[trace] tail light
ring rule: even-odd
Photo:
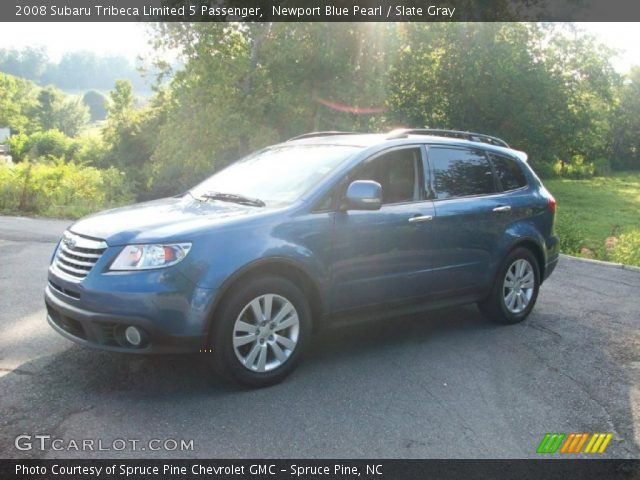
[[[553,195],[549,194],[548,199],[548,205],[551,212],[554,213],[556,212],[556,208],[557,204],[556,200]]]

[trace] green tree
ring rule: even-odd
[[[22,50],[10,49],[0,49],[0,71],[19,77],[35,81],[40,81],[47,70],[49,66],[48,57],[46,51],[41,45],[37,47],[27,47]]]
[[[36,88],[31,82],[0,72],[0,126],[9,126],[13,132],[28,132],[32,130],[33,126],[30,117],[37,102],[36,97]]]
[[[93,122],[105,119],[107,114],[106,105],[106,99],[104,95],[99,92],[95,90],[88,90],[83,96],[83,103],[88,107],[92,123]]]
[[[555,148],[558,158],[563,162],[574,157],[582,157],[589,162],[603,156],[610,156],[612,143],[610,134],[612,114],[616,102],[615,93],[621,79],[610,64],[614,52],[591,36],[571,27],[552,30],[547,47],[544,52],[546,59],[545,65],[555,83],[557,103],[553,104],[557,112],[554,136],[557,142]]]
[[[394,53],[395,29],[383,25],[352,25],[328,23],[218,24],[202,24],[189,25],[173,23],[159,26],[159,42],[180,48],[185,62],[184,69],[176,73],[171,85],[171,99],[166,123],[160,130],[158,146],[154,154],[154,189],[166,194],[184,189],[197,180],[256,148],[311,130],[336,129],[369,129],[376,123],[375,108],[383,105],[385,94],[385,75]]]
[[[547,25],[512,23],[455,23],[451,24],[408,24],[403,35],[399,58],[391,70],[388,105],[392,122],[411,125],[479,131],[506,138],[513,146],[528,151],[534,165],[540,162],[550,163],[557,158],[567,160],[579,154],[590,161],[606,153],[611,104],[617,77],[610,65],[611,52],[588,36]]]
[[[171,23],[157,25],[156,46],[178,49],[185,67],[175,73],[166,94],[166,121],[159,123],[152,158],[152,188],[158,195],[176,193],[250,151],[303,132],[315,130],[378,130],[401,126],[449,128],[478,131],[503,137],[513,146],[529,152],[533,167],[544,166],[548,172],[560,160],[572,168],[558,168],[559,172],[594,172],[593,163],[607,157],[611,151],[610,130],[619,79],[610,64],[612,52],[577,28],[545,24],[507,23],[437,23],[365,24],[315,23],[207,23],[189,24]]]
[[[62,93],[51,86],[48,86],[40,91],[38,95],[38,105],[36,111],[36,117],[40,127],[43,130],[50,130],[55,128],[56,120],[56,113],[59,105],[62,101]]]
[[[122,119],[130,115],[133,110],[134,102],[133,90],[131,82],[127,80],[117,80],[115,83],[115,88],[109,94],[110,101],[108,107],[108,114],[110,118]]]
[[[38,95],[38,105],[35,112],[35,116],[40,128],[45,131],[49,130],[58,129],[66,135],[72,137],[77,135],[82,127],[87,124],[90,118],[88,108],[78,99],[68,97],[54,87],[48,86],[40,91]]]
[[[57,111],[55,112],[56,116],[55,127],[68,136],[75,137],[85,125],[89,122],[90,118],[88,107],[78,98],[68,98],[59,104]]]
[[[104,140],[108,147],[103,157],[99,160],[98,166],[106,167],[115,166],[126,173],[129,180],[135,184],[140,198],[146,198],[148,194],[148,186],[150,174],[149,162],[157,143],[159,126],[165,122],[164,110],[165,100],[164,96],[160,93],[144,108],[136,110],[134,106],[134,100],[132,86],[128,80],[119,80],[109,95],[110,101],[107,108],[107,120],[102,131]]]
[[[640,67],[635,66],[630,71],[624,83],[620,88],[619,95],[619,102],[615,110],[611,137],[613,141],[613,167],[620,169],[640,169]]]
[[[59,88],[76,90],[89,89],[106,89],[111,88],[117,79],[127,79],[133,83],[136,89],[148,89],[144,82],[144,80],[134,66],[125,57],[119,56],[99,56],[94,53],[86,51],[66,52],[57,64],[51,64],[43,78],[43,82],[54,84]]]

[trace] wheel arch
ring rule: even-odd
[[[266,259],[262,259],[251,263],[240,269],[228,278],[221,286],[208,315],[208,332],[211,331],[216,315],[225,298],[239,285],[254,278],[271,275],[285,278],[301,289],[308,300],[312,316],[312,323],[316,328],[325,312],[323,297],[320,286],[308,269],[299,263],[285,257],[274,257]]]
[[[537,261],[539,269],[540,279],[540,285],[544,278],[545,268],[546,264],[545,260],[545,256],[542,247],[534,239],[530,238],[522,238],[511,245],[511,246],[508,252],[509,253],[518,248],[525,248],[529,250],[533,254]]]

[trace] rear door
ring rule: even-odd
[[[431,146],[428,150],[428,159],[431,171],[436,217],[433,223],[434,246],[433,257],[434,264],[435,292],[442,295],[474,294],[485,290],[491,283],[497,245],[509,221],[507,205],[502,204],[492,166],[483,150],[470,148],[443,146]]]
[[[528,188],[528,183],[519,161],[509,157],[491,152],[488,156],[493,166],[496,177],[497,187],[500,192],[496,197],[498,202],[505,207],[503,210],[503,216],[513,222],[533,215],[530,198],[530,192]]]

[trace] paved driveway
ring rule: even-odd
[[[0,457],[250,457],[347,457],[426,458],[443,457],[503,458],[535,457],[536,447],[546,432],[613,432],[613,439],[604,456],[638,458],[640,441],[640,272],[564,258],[555,273],[542,288],[536,309],[525,323],[507,327],[494,325],[482,318],[474,307],[465,307],[343,328],[318,336],[301,367],[284,384],[258,391],[237,390],[214,383],[200,355],[135,357],[83,349],[60,337],[46,325],[42,296],[48,261],[58,237],[69,222],[0,216]],[[80,454],[75,451],[16,451],[13,438],[21,434],[44,434],[62,438],[66,442],[93,439],[111,448],[114,440],[193,439],[193,451],[96,451]]]

